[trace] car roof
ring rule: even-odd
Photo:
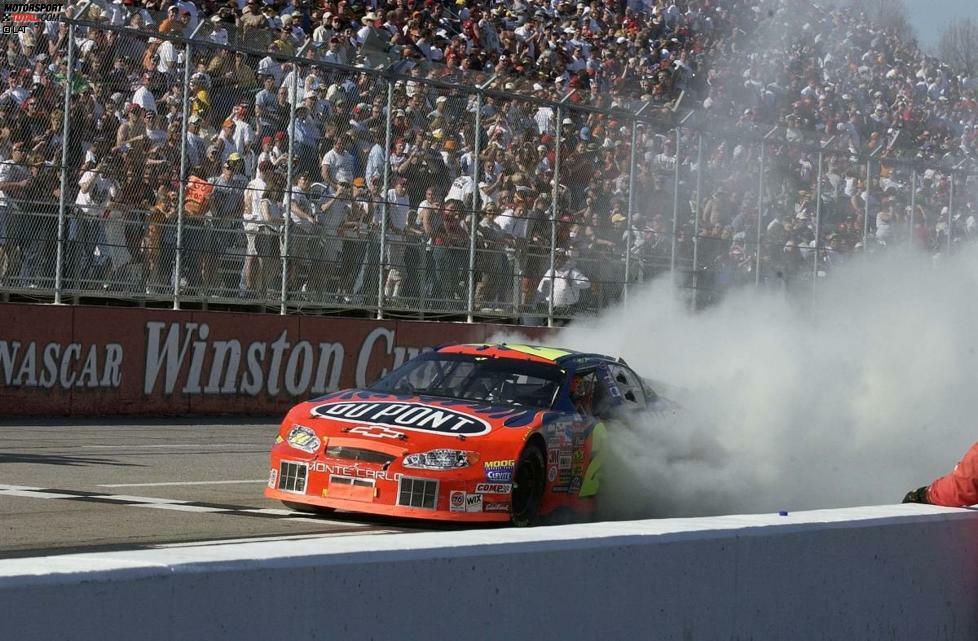
[[[498,358],[505,358],[561,365],[567,365],[579,361],[586,361],[600,360],[616,362],[614,358],[599,354],[586,353],[568,349],[525,344],[503,343],[473,343],[471,344],[456,344],[440,347],[437,351],[441,353],[450,353],[487,356]]]

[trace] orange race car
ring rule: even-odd
[[[657,399],[651,388],[620,359],[553,348],[508,344],[466,344],[446,346],[420,355],[366,388],[347,390],[296,405],[287,414],[271,452],[270,474],[265,495],[301,511],[327,512],[335,509],[399,517],[470,522],[500,521],[523,527],[562,510],[584,515],[592,513],[600,485],[607,424],[622,412],[642,410]]]

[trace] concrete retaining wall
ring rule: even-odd
[[[885,639],[891,641],[978,639],[978,512],[908,505],[769,515],[608,523],[520,530],[505,529],[348,537],[176,548],[0,561],[0,638],[21,640],[94,639],[200,640],[423,639],[486,639],[823,640]]]

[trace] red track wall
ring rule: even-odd
[[[198,312],[120,308],[0,304],[0,416],[34,415],[189,414],[241,414],[280,413],[298,400],[369,382],[422,350],[445,342],[478,342],[514,327],[442,322],[391,321],[218,312]],[[547,330],[519,327],[521,333],[542,337]]]

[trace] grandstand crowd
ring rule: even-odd
[[[440,309],[460,309],[468,290],[470,241],[476,241],[472,294],[479,309],[553,307],[560,313],[599,308],[620,298],[628,254],[631,279],[652,277],[677,261],[698,287],[721,288],[740,281],[788,282],[824,272],[855,254],[909,243],[935,254],[978,236],[976,184],[964,174],[978,154],[978,82],[923,53],[911,38],[883,30],[856,9],[792,0],[647,0],[571,2],[514,0],[396,0],[367,2],[288,0],[168,1],[98,0],[76,16],[98,25],[76,28],[68,138],[62,137],[69,34],[66,23],[40,21],[19,34],[0,36],[0,278],[7,287],[52,286],[63,151],[67,162],[64,279],[68,288],[128,287],[136,280],[150,291],[167,291],[175,280],[194,293],[261,298],[281,286],[280,243],[290,225],[288,290],[310,298],[369,305],[380,287],[391,301],[440,301]],[[700,135],[697,129],[654,125],[693,109],[726,129]],[[176,274],[176,221],[184,183],[183,259]],[[184,96],[185,48],[174,36],[194,37],[188,95]],[[289,121],[294,106],[292,190],[288,188]],[[630,116],[645,105],[650,119],[632,136]],[[471,86],[491,80],[495,93],[478,102]],[[743,136],[765,134],[763,184],[758,179],[762,145]],[[371,69],[397,73],[388,114],[388,81]],[[185,98],[189,106],[186,141],[181,139]],[[295,65],[278,57],[297,55],[309,63]],[[813,146],[826,145],[822,168]],[[376,272],[383,243],[386,269]]]

